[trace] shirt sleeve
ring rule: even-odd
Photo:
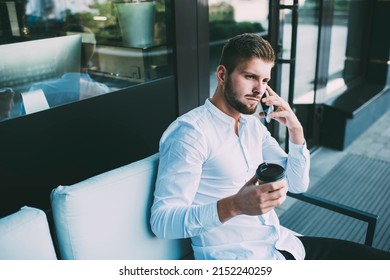
[[[310,181],[309,177],[310,161],[310,153],[306,146],[306,142],[302,145],[293,144],[290,140],[289,145],[289,151],[286,170],[287,177],[289,185],[289,191],[295,193],[301,193],[307,191]]]
[[[295,193],[301,193],[306,191],[309,185],[310,153],[305,143],[302,145],[298,145],[293,143],[289,140],[289,152],[288,154],[282,149],[277,141],[272,137],[268,131],[264,133],[263,144],[263,149],[264,161],[269,162],[276,163],[282,166],[286,169],[286,176],[288,183],[289,191]]]
[[[151,223],[152,231],[160,238],[174,239],[181,238],[186,238],[198,235],[213,228],[222,225],[218,218],[217,207],[217,202],[214,202],[202,205],[193,205],[193,201],[199,185],[203,162],[207,153],[207,147],[202,140],[203,138],[201,134],[195,130],[184,125],[171,132],[160,144],[160,159],[153,204],[151,212]]]

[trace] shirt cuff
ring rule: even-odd
[[[207,230],[207,231],[217,227],[221,226],[222,224],[219,219],[217,208],[217,201],[207,204],[201,206],[200,217],[199,217],[202,222],[203,228]]]
[[[301,156],[302,154],[306,157],[310,156],[307,148],[306,141],[305,142],[305,143],[301,145],[292,143],[293,142],[289,141],[289,155],[297,157],[297,156]]]

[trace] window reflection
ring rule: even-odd
[[[10,88],[0,88],[0,120],[5,120],[10,118],[12,109],[13,109],[14,105],[13,99],[14,97],[14,91]]]
[[[38,83],[44,84],[53,85],[55,81],[60,80],[68,73],[80,74],[81,38],[80,34],[71,36],[65,36],[10,44],[0,45],[0,55],[2,58],[0,62],[0,88],[9,88],[14,92],[13,107],[10,117],[16,117],[28,113],[30,108],[34,112],[54,106],[60,105],[57,101],[49,102],[51,99],[61,100],[65,103],[78,100],[79,93],[69,88],[62,88],[63,93],[59,93],[54,96],[49,91],[38,94],[31,94],[35,90],[34,85]],[[26,97],[26,103],[23,102]],[[31,97],[36,96],[36,98]]]
[[[335,79],[342,78],[342,72],[343,72],[346,55],[347,40],[348,30],[348,11],[349,7],[348,1],[344,1],[336,0],[334,8],[333,21],[331,37],[331,45],[330,54],[331,52],[329,67],[329,79],[331,80]]]
[[[363,48],[365,40],[364,36],[367,24],[367,18],[366,13],[369,6],[368,0],[335,0],[333,16],[333,21],[331,39],[331,53],[329,67],[329,83],[335,84],[335,81],[342,81],[344,85],[348,83],[362,75],[362,66]]]
[[[104,94],[173,74],[172,59],[172,46],[168,44],[167,31],[169,16],[166,8],[168,0],[135,0],[131,1],[99,0],[29,0],[10,2],[15,11],[12,16],[8,5],[2,21],[7,27],[14,18],[19,19],[16,25],[21,31],[16,35],[9,36],[0,44],[0,90],[12,89],[12,106],[5,106],[4,100],[0,98],[1,108],[12,107],[6,119]],[[56,43],[67,38],[78,38],[78,45],[70,47],[63,41]],[[66,53],[60,51],[66,48],[70,51]]]
[[[44,38],[54,36],[61,30],[65,23],[65,15],[66,7],[64,1],[54,0],[27,0],[25,6],[25,23],[26,29],[23,31],[27,34],[35,36],[37,38]]]

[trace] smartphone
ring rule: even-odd
[[[271,120],[270,116],[268,115],[274,111],[274,107],[273,105],[269,106],[268,107],[265,103],[261,102],[260,102],[264,113],[265,115],[265,119],[268,124]],[[269,96],[269,93],[266,91],[265,91],[262,97],[263,98],[265,96]]]

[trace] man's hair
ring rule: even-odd
[[[275,54],[273,49],[269,42],[260,36],[256,34],[248,33],[243,33],[245,34],[238,35],[232,38],[227,42],[223,48],[222,53],[219,64],[225,66],[229,74],[234,71],[237,65],[243,61],[252,58],[260,58],[266,62],[275,63]]]

